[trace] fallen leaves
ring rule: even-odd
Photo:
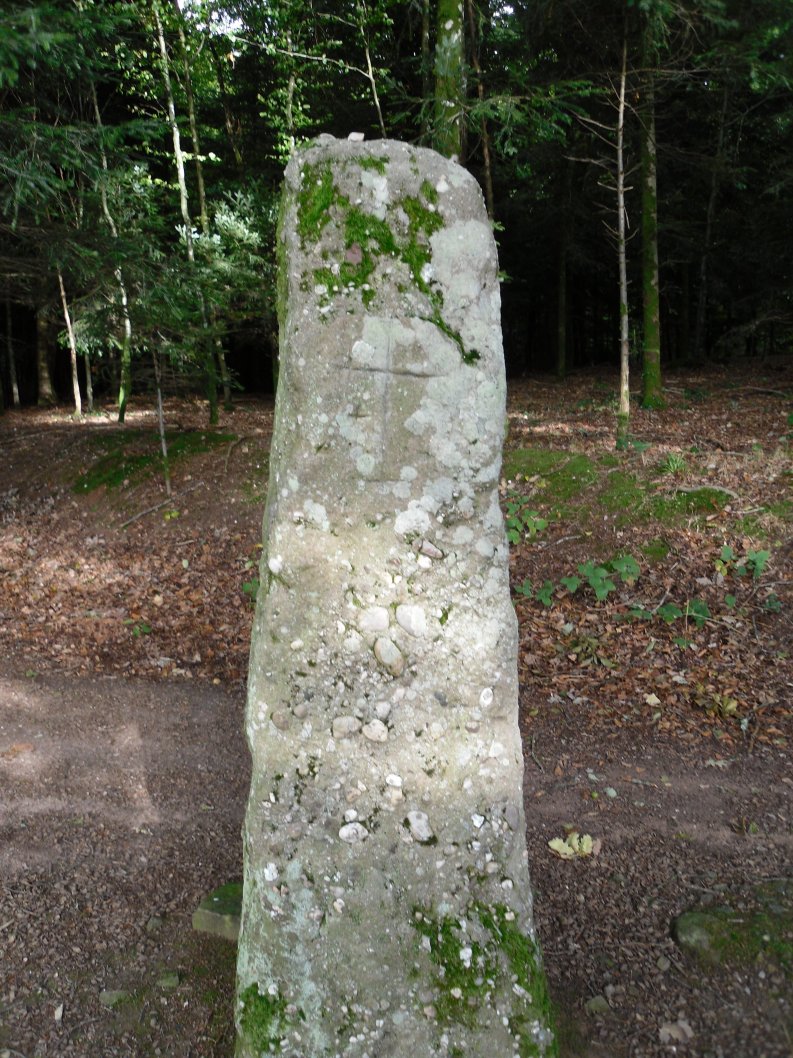
[[[583,834],[571,829],[564,838],[552,838],[548,843],[549,849],[562,859],[569,860],[591,856],[597,856],[601,849],[601,839],[594,839],[588,834]]]

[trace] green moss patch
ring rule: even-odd
[[[793,910],[789,904],[775,911],[767,906],[748,912],[725,907],[710,908],[685,912],[675,921],[673,931],[675,939],[682,949],[703,964],[722,967],[772,964],[776,966],[789,978],[793,975]]]
[[[377,295],[371,281],[378,257],[390,257],[403,262],[410,272],[414,286],[428,299],[430,312],[423,318],[432,323],[456,344],[464,362],[472,364],[480,359],[480,352],[466,347],[460,334],[447,323],[442,315],[443,295],[426,276],[425,268],[431,261],[430,237],[444,226],[443,218],[436,208],[438,193],[429,181],[422,181],[418,196],[405,196],[391,204],[391,212],[396,215],[400,209],[407,219],[407,231],[403,234],[396,233],[386,220],[378,218],[355,205],[335,187],[331,167],[305,165],[301,189],[297,197],[297,229],[304,247],[309,240],[317,240],[332,217],[344,228],[344,254],[338,262],[325,264],[313,271],[313,285],[326,288],[320,299],[323,307],[331,304],[334,294],[350,288],[359,289],[364,306],[368,307]],[[385,171],[386,159],[369,156],[356,161],[361,168]],[[278,270],[284,273],[283,263]]]
[[[118,488],[126,481],[139,479],[154,470],[161,470],[162,458],[159,435],[143,431],[124,431],[124,433],[101,438],[101,443],[106,452],[93,466],[79,475],[72,484],[73,491],[80,493],[89,493],[103,486],[109,489]],[[236,439],[236,434],[218,433],[207,431],[189,431],[185,432],[167,432],[169,461],[209,451]]]
[[[336,191],[330,166],[326,165],[322,167],[307,165],[303,171],[303,184],[298,199],[297,226],[301,240],[317,239],[330,219],[330,209],[337,197]]]
[[[536,942],[522,932],[506,906],[474,903],[468,925],[464,930],[459,920],[453,917],[438,917],[426,909],[414,908],[412,924],[418,933],[429,941],[429,958],[436,968],[434,1004],[439,1023],[454,1023],[473,1028],[478,1024],[480,1007],[488,1002],[494,986],[506,978],[514,998],[511,1006],[509,1028],[518,1041],[518,1052],[522,1058],[557,1055],[558,1051],[550,1030],[553,1015],[540,953]],[[537,1040],[536,1027],[538,1022],[549,1029],[545,1043]],[[472,930],[476,918],[482,928]]]

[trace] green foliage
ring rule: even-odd
[[[251,604],[255,606],[256,600],[260,585],[259,577],[254,577],[249,580],[244,582],[242,586],[242,591],[248,598]]]
[[[732,574],[738,577],[750,576],[755,580],[759,580],[763,573],[770,558],[770,552],[766,550],[759,550],[749,549],[741,560],[738,554],[730,545],[724,545],[715,561],[715,567],[717,572],[724,576]]]
[[[92,467],[80,473],[71,486],[74,492],[89,493],[103,487],[114,489],[144,476],[153,469],[161,469],[162,457],[158,437],[147,431],[126,431],[122,434],[112,434],[100,438],[100,442],[107,451]],[[235,439],[236,435],[209,431],[197,431],[173,432],[166,433],[170,461],[208,452]]]
[[[534,538],[548,526],[548,520],[540,516],[537,511],[529,507],[524,497],[514,492],[508,495],[506,503],[505,520],[508,541],[514,545],[520,543],[525,537]]]
[[[659,467],[659,471],[664,474],[677,475],[686,471],[687,467],[687,463],[685,458],[681,453],[673,452],[669,452]]]

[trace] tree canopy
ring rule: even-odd
[[[90,398],[90,382],[118,396],[122,417],[131,386],[147,384],[158,364],[204,390],[216,415],[218,385],[228,401],[234,382],[258,389],[268,386],[276,342],[273,238],[282,168],[296,144],[323,131],[345,137],[352,131],[430,145],[459,158],[480,180],[501,247],[506,356],[511,373],[618,361],[623,309],[630,354],[645,357],[644,399],[662,400],[660,364],[790,352],[793,325],[789,188],[793,169],[793,14],[786,0],[741,4],[734,0],[539,0],[446,2],[441,0],[131,0],[16,0],[0,16],[0,308],[7,321],[0,378],[5,399],[40,400],[53,353],[46,336],[59,333],[65,351],[55,359],[55,389]],[[626,71],[620,161],[615,153],[622,54]],[[619,293],[617,259],[620,223],[624,224],[625,288]],[[39,324],[38,365],[33,319]]]

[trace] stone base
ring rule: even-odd
[[[192,916],[192,926],[194,930],[211,934],[236,943],[239,937],[243,886],[242,882],[230,882],[214,890],[204,898]]]

